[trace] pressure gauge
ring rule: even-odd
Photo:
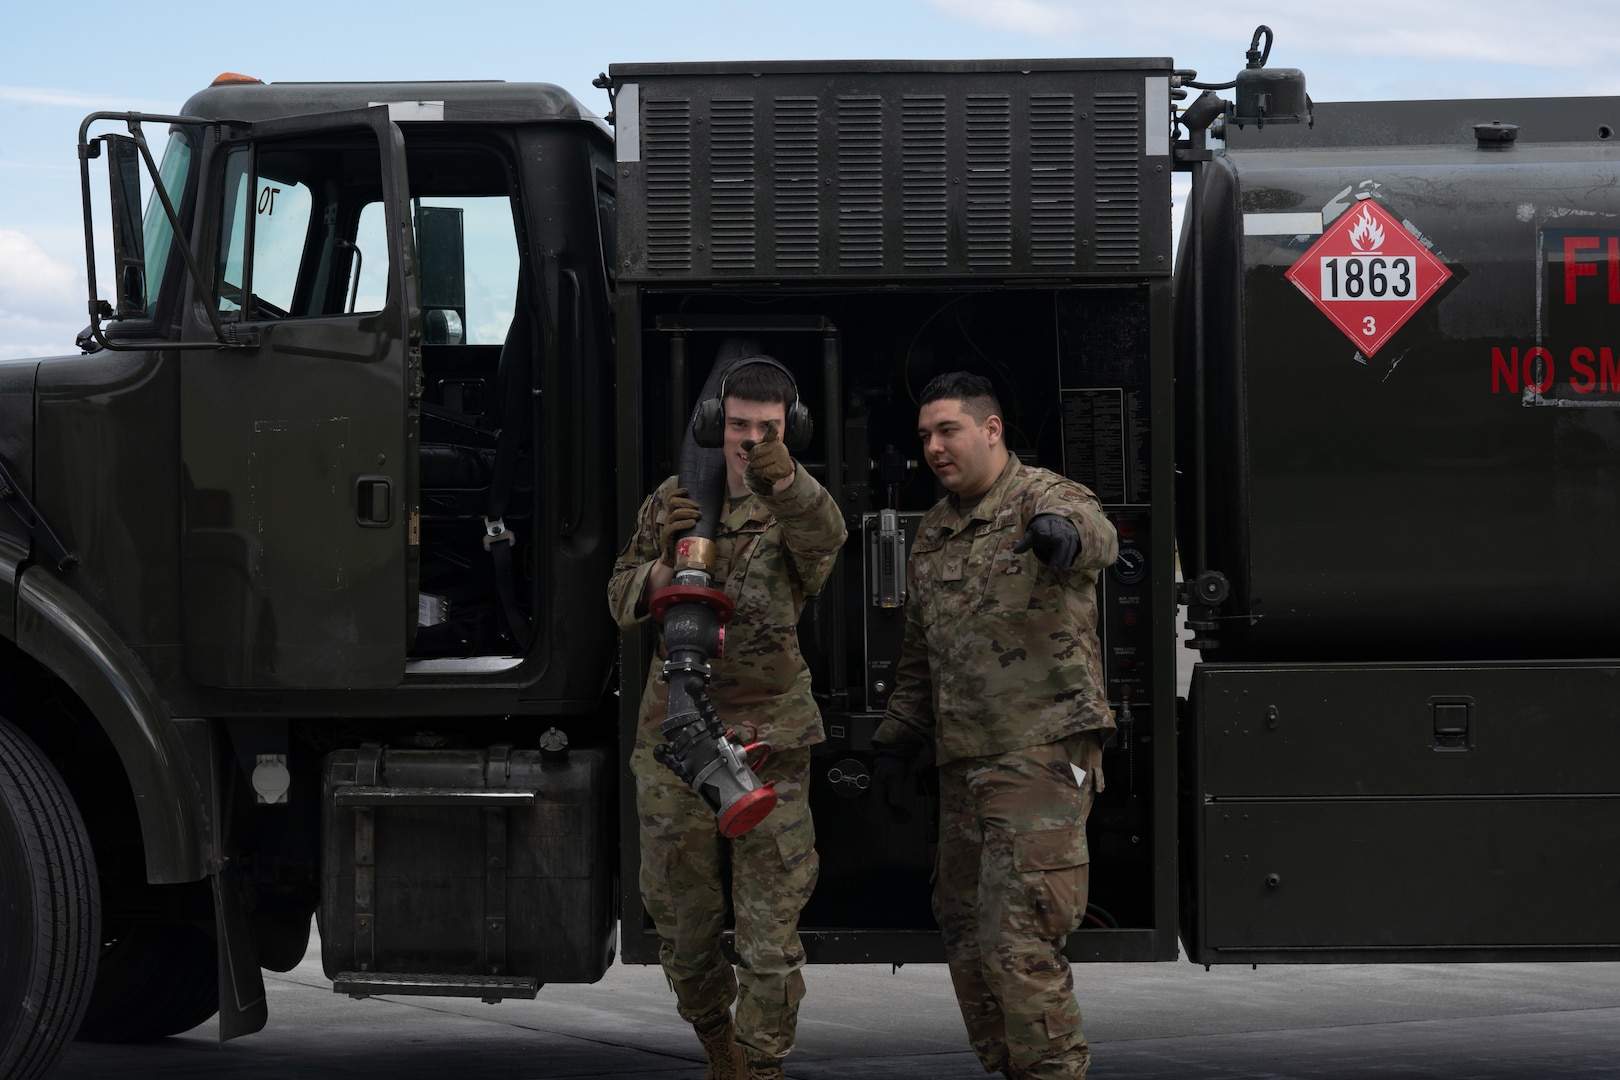
[[[1111,568],[1111,573],[1117,581],[1123,584],[1136,584],[1144,579],[1148,572],[1148,558],[1141,549],[1133,546],[1121,546],[1118,551],[1118,558]]]

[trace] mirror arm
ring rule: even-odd
[[[112,315],[112,308],[99,298],[97,291],[94,234],[89,167],[89,160],[101,156],[98,142],[87,141],[87,129],[96,116],[86,118],[80,129],[79,152],[87,270],[89,329],[96,342],[104,349],[121,349],[106,337],[102,322],[103,318]]]
[[[138,113],[127,120],[128,128],[140,151],[157,194],[167,216],[175,239],[190,274],[200,289],[204,281],[176,211],[161,179],[159,172],[141,128]],[[203,304],[216,337],[221,346],[237,344],[227,333],[213,304]]]
[[[98,342],[106,348],[107,344],[102,335],[101,322],[104,306],[97,295],[94,235],[89,167],[89,160],[100,155],[100,146],[87,140],[87,134],[90,123],[98,117],[93,115],[84,120],[80,127],[78,154],[80,162],[81,192],[84,220],[84,235],[87,265],[88,307],[91,329]]]

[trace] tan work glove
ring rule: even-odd
[[[775,493],[776,485],[794,475],[795,466],[788,450],[780,440],[776,422],[767,422],[765,439],[759,440],[744,440],[740,447],[749,455],[744,475],[745,483],[750,490],[762,496],[769,496]]]
[[[673,569],[676,564],[676,545],[680,536],[694,527],[701,518],[701,509],[698,503],[690,498],[685,488],[677,488],[671,495],[661,535],[661,563]]]

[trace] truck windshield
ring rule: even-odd
[[[148,198],[143,220],[146,280],[154,293],[159,288],[173,245],[174,231],[155,189]],[[180,213],[190,170],[192,152],[189,142],[181,133],[173,132],[170,137],[159,166],[159,179],[173,206]]]

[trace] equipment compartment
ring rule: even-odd
[[[324,880],[322,911],[323,965],[329,977],[353,984],[375,983],[356,974],[431,972],[463,977],[465,996],[529,996],[546,981],[595,982],[610,964],[613,952],[612,837],[608,819],[613,775],[605,753],[597,749],[522,750],[386,749],[373,744],[327,756],[323,796]],[[360,992],[410,993],[409,987],[360,985]],[[457,993],[438,985],[432,993]]]

